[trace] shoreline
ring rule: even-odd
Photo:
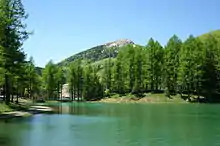
[[[33,105],[29,107],[27,108],[29,109],[22,110],[12,109],[11,107],[10,111],[7,111],[0,113],[0,120],[4,120],[16,118],[27,117],[37,114],[44,113],[48,113],[53,111],[54,110],[50,107],[44,106]],[[21,104],[19,107],[22,108],[23,108]],[[24,104],[23,106],[25,106]]]

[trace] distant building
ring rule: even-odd
[[[70,98],[70,96],[68,84],[64,84],[62,88],[62,97]]]

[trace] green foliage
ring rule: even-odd
[[[94,62],[102,60],[110,57],[115,58],[122,47],[127,45],[129,44],[133,44],[133,42],[128,40],[118,40],[113,42],[112,42],[102,45],[97,46],[87,50],[74,55],[66,59],[59,63],[57,64],[60,66],[68,66],[73,62],[76,60],[80,59],[81,60],[88,60],[92,62]]]
[[[109,58],[109,59],[105,61],[103,69],[104,69],[104,73],[102,81],[103,81],[103,86],[104,84],[105,88],[111,91],[112,87],[112,69],[111,58]]]
[[[220,30],[214,30],[216,31],[212,31],[208,33],[206,33],[198,37],[202,42],[206,42],[209,37],[211,36],[215,38],[218,43],[220,43]]]
[[[72,101],[75,98],[80,99],[78,98],[82,98],[83,84],[83,73],[82,62],[81,60],[77,60],[73,62],[70,66],[69,72],[68,75],[69,89],[71,93]]]
[[[76,99],[77,97],[77,100],[85,98],[83,99],[87,100],[93,100],[101,98],[103,95],[103,87],[100,81],[98,74],[97,75],[98,69],[90,63],[84,64],[82,67],[82,62],[81,60],[77,60],[73,62],[72,62],[69,68],[68,75],[68,82],[69,88],[71,95],[72,100]]]
[[[120,53],[119,53],[117,57],[117,59],[114,66],[113,71],[113,92],[120,93],[118,94],[123,94],[125,92],[124,89],[124,78],[123,73],[124,75],[124,70],[122,58],[123,57],[122,55],[124,54]],[[106,94],[105,92],[106,95],[110,95],[109,90],[106,90]]]
[[[43,71],[43,83],[44,89],[45,89],[47,93],[47,97],[45,98],[50,99],[55,99],[56,95],[55,90],[56,92],[57,85],[57,81],[56,77],[57,69],[56,65],[51,61],[49,61],[45,67],[45,69]]]
[[[26,29],[26,25],[25,25],[24,21],[27,17],[27,15],[22,4],[21,0],[0,0],[0,55],[0,67],[1,67],[3,71],[1,75],[4,79],[5,88],[6,102],[8,105],[10,100],[10,95],[13,94],[13,90],[15,82],[18,82],[20,74],[21,74],[23,67],[22,67],[25,62],[25,55],[22,49],[23,42],[28,38],[29,34]],[[13,102],[13,97],[12,100]]]
[[[219,54],[220,48],[219,43],[216,38],[211,35],[209,36],[208,36],[204,42],[204,55],[203,72],[203,79],[202,86],[204,90],[203,89],[203,93],[208,99],[210,101],[220,100],[218,97],[219,93],[219,72],[220,70],[219,65],[220,61],[219,58]]]
[[[176,94],[177,92],[177,79],[179,63],[179,58],[180,52],[179,54],[182,44],[181,40],[175,35],[174,36],[170,38],[166,46],[165,45],[165,49],[164,54],[165,52],[164,59],[164,85],[166,88],[166,95],[169,96],[171,95],[169,94]]]
[[[142,96],[142,94],[144,90],[144,75],[145,77],[144,70],[144,65],[145,61],[144,63],[145,56],[142,54],[144,54],[144,50],[140,47],[138,46],[134,48],[135,50],[135,59],[134,64],[135,62],[134,69],[134,76],[135,80],[134,85],[132,89],[132,93],[139,95],[137,96]]]
[[[86,100],[94,100],[102,98],[103,94],[103,88],[100,82],[99,78],[97,74],[96,68],[91,66],[91,64],[88,64],[84,69],[84,79],[83,83],[84,81],[83,90],[83,98]]]
[[[187,92],[188,96],[189,97],[193,92],[195,90],[193,86],[194,76],[193,78],[195,70],[194,69],[196,65],[196,59],[194,54],[196,51],[196,43],[195,45],[196,39],[192,36],[190,36],[184,43],[181,49],[180,54],[180,62],[178,78],[178,82],[181,88],[180,92]]]
[[[64,73],[61,67],[60,67],[56,65],[51,61],[50,60],[43,71],[43,77],[42,75],[43,83],[43,87],[44,89],[47,93],[47,99],[57,99],[61,98],[62,94],[62,89],[63,85],[65,82],[65,78]]]
[[[11,107],[5,104],[0,103],[0,114],[5,112],[9,112],[13,110],[10,108]]]
[[[87,50],[74,55],[66,59],[58,64],[60,66],[67,66],[73,62],[78,59],[87,59],[93,62],[101,60],[109,57],[109,51],[113,57],[116,57],[117,53],[117,49],[119,48],[112,49],[107,47],[104,46],[106,45],[99,45],[101,46],[97,46]]]
[[[156,92],[160,89],[162,88],[162,84],[163,66],[163,54],[164,54],[162,46],[158,43],[160,42],[155,41],[151,38],[149,41],[147,47],[146,45],[147,57],[147,66],[146,64],[147,72],[147,85],[150,90],[154,92]]]

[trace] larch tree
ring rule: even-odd
[[[45,98],[49,99],[53,99],[52,98],[54,99],[55,95],[55,92],[57,87],[56,74],[57,72],[55,64],[51,61],[49,61],[46,65],[44,70],[43,71],[43,81],[44,87],[47,93],[47,97]]]
[[[174,36],[170,38],[166,46],[165,47],[164,64],[164,77],[163,75],[164,81],[165,91],[167,96],[174,95],[177,93],[177,79],[179,63],[179,54],[182,45],[182,41],[175,35]]]
[[[24,61],[25,59],[25,55],[22,49],[23,42],[28,38],[29,34],[29,33],[26,29],[26,25],[23,21],[28,18],[24,8],[21,0],[0,0],[0,28],[1,26],[0,33],[1,39],[0,44],[1,48],[0,53],[1,51],[1,65],[0,65],[4,70],[5,86],[6,104],[9,104],[11,91],[10,92],[11,86],[9,80],[15,76],[13,73],[20,69],[21,65]]]

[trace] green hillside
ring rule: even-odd
[[[119,40],[112,42],[108,43],[94,47],[82,52],[78,53],[67,58],[59,63],[57,64],[60,66],[67,66],[72,62],[77,59],[82,59],[91,60],[89,61],[94,62],[102,60],[110,57],[115,58],[117,55],[120,48],[126,45],[131,44],[135,44],[131,41],[126,39],[121,39],[123,40]]]
[[[198,37],[202,40],[202,41],[206,39],[207,37],[211,35],[218,40],[219,44],[220,42],[220,30],[214,30],[216,31],[212,31],[208,33],[206,33]]]

